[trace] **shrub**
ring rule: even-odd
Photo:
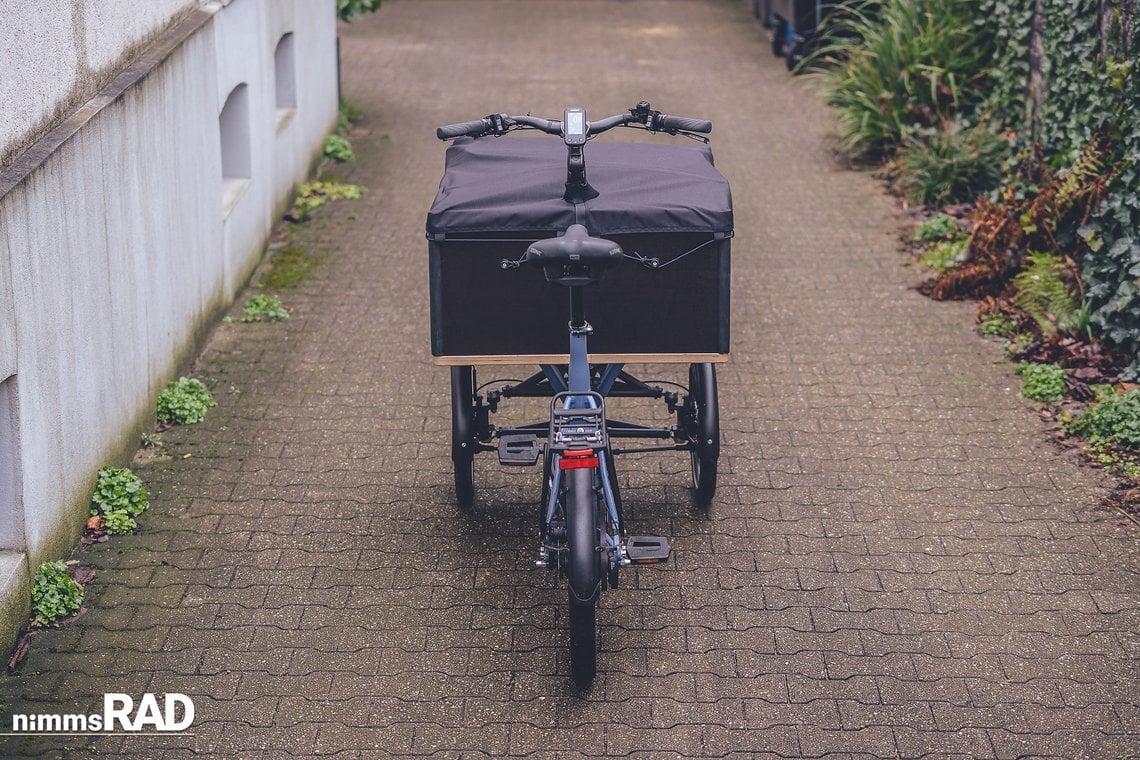
[[[821,29],[821,48],[813,59],[826,65],[814,75],[829,104],[838,109],[840,140],[847,151],[856,157],[888,154],[916,129],[946,127],[956,115],[969,115],[986,94],[989,78],[986,67],[992,53],[992,41],[982,25],[976,22],[971,4],[953,0],[884,0],[880,2],[850,2],[833,11]]]
[[[171,382],[159,395],[156,406],[156,412],[158,420],[173,422],[177,424],[193,424],[203,420],[208,409],[216,405],[209,390],[201,381],[191,378],[181,377],[176,381]]]
[[[329,134],[325,139],[323,149],[324,159],[339,162],[345,162],[353,160],[354,156],[351,144],[348,139],[336,134]]]
[[[955,124],[944,130],[936,131],[924,137],[914,136],[908,139],[897,163],[901,175],[899,184],[910,203],[940,206],[951,203],[969,201],[996,188],[1002,181],[1002,166],[1009,150],[1009,143],[983,126],[963,128]]]
[[[96,485],[91,498],[93,506],[91,511],[93,515],[102,513],[123,512],[135,518],[149,507],[148,493],[141,481],[130,469],[124,468],[103,467],[98,471]]]
[[[277,321],[289,319],[289,313],[278,298],[264,294],[256,294],[245,303],[243,310],[242,322],[246,323],[259,321],[263,318],[270,321]]]
[[[1093,443],[1106,442],[1134,450],[1140,450],[1140,388],[1134,388],[1126,393],[1107,397],[1087,412],[1075,418],[1069,426],[1071,431],[1081,435]]]
[[[1022,396],[1030,400],[1054,402],[1062,400],[1067,388],[1065,381],[1065,372],[1059,365],[1027,363],[1018,366],[1017,370],[1022,380]]]
[[[83,597],[83,589],[67,573],[67,564],[63,561],[41,563],[35,574],[31,595],[32,601],[32,611],[35,625],[42,626],[72,615],[79,611]]]

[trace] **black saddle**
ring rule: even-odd
[[[617,265],[623,259],[623,251],[619,245],[609,240],[590,236],[584,225],[572,224],[562,236],[536,241],[526,250],[525,260],[530,264],[543,266],[547,281],[567,286],[584,286],[598,281],[605,270]]]

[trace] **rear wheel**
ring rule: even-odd
[[[473,504],[475,489],[474,485],[475,423],[474,393],[473,389],[474,371],[472,366],[457,366],[451,368],[452,450],[456,499],[459,509],[470,510]]]
[[[719,454],[719,410],[715,366],[709,363],[689,365],[689,392],[694,417],[692,424],[693,447],[691,454],[692,477],[696,502],[703,507],[707,507],[715,495]]]
[[[773,55],[777,57],[783,57],[785,53],[787,32],[788,27],[787,22],[783,19],[777,18],[775,23],[772,28],[771,47]]]
[[[588,688],[596,675],[596,607],[601,585],[600,555],[597,549],[597,533],[596,529],[597,495],[594,489],[594,469],[575,469],[564,471],[568,478],[566,504],[567,537],[569,546],[568,622],[570,643],[569,655],[572,675],[579,688]]]

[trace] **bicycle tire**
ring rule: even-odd
[[[600,593],[601,579],[596,525],[597,495],[594,489],[594,469],[577,469],[566,471],[568,478],[565,502],[569,556],[568,610],[569,650],[571,673],[579,688],[588,688],[596,675],[596,605]]]
[[[475,438],[475,414],[473,396],[474,371],[472,366],[457,366],[451,368],[452,449],[452,455],[456,501],[458,508],[465,511],[472,509],[475,494],[474,473]]]
[[[718,395],[715,368],[711,363],[690,364],[689,377],[689,392],[695,411],[694,446],[691,452],[691,467],[695,502],[706,509],[714,498],[716,490],[720,440]]]
[[[780,58],[785,56],[786,48],[787,26],[788,22],[783,19],[777,19],[772,28],[771,41],[771,49],[774,56]]]

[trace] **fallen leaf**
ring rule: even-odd
[[[36,632],[32,631],[26,631],[19,640],[11,657],[8,662],[8,670],[10,674],[18,667],[27,654],[30,648],[30,641]]]
[[[93,531],[98,531],[102,529],[103,525],[103,520],[102,516],[96,515],[88,518],[86,524],[87,529]]]

